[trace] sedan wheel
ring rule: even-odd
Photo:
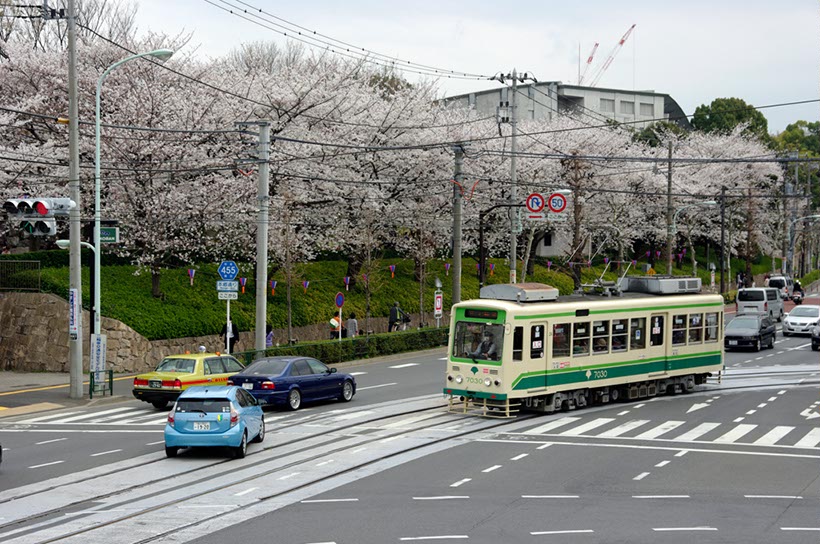
[[[246,456],[247,446],[247,431],[245,431],[242,436],[242,439],[240,445],[234,449],[234,457],[238,459],[242,459]]]
[[[253,442],[256,443],[260,443],[264,440],[265,434],[265,425],[264,418],[263,416],[259,433],[254,439]]]
[[[288,398],[288,405],[289,409],[294,411],[299,409],[301,405],[301,394],[298,389],[294,389],[289,392]]]
[[[342,390],[340,395],[339,400],[346,402],[348,402],[352,400],[354,394],[353,391],[353,387],[352,383],[348,380],[343,383]]]

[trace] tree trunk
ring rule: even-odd
[[[535,228],[530,228],[527,238],[527,243],[524,258],[524,262],[522,268],[522,277],[521,281],[522,283],[526,282],[526,278],[528,273],[532,274],[532,270],[530,268],[530,256],[535,232]]]
[[[361,255],[350,255],[348,258],[347,265],[346,276],[350,278],[348,287],[351,289],[355,286],[356,283],[362,268],[362,262],[363,260]]]
[[[152,266],[150,270],[151,275],[152,291],[152,296],[155,298],[161,298],[162,296],[160,281],[161,277],[161,269],[157,266]]]

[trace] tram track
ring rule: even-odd
[[[495,429],[533,416],[524,416],[504,421],[477,419],[474,427],[454,434],[401,448],[354,464],[335,473],[331,478],[339,477],[407,453],[459,439],[474,433]],[[137,485],[111,493],[102,493],[44,512],[0,526],[0,531],[11,529],[40,519],[61,515],[52,525],[56,527],[80,520],[75,516],[65,519],[71,509],[93,501],[114,497],[143,489],[148,489],[157,482],[142,482]],[[244,483],[285,471],[352,448],[353,446],[343,445],[335,448],[326,449],[293,462],[283,464],[186,496],[185,501],[190,502]],[[83,535],[107,527],[112,527],[180,503],[177,498],[146,507],[112,519],[39,540],[25,540],[39,544],[45,544]],[[280,444],[255,453],[256,455],[312,438],[327,436],[329,441],[338,441],[338,437],[333,436],[343,430],[411,414],[441,411],[444,405],[412,410],[401,413],[383,416],[328,430],[302,439]],[[411,429],[401,429],[362,440],[354,446],[359,447],[452,424],[454,420],[444,421],[437,420],[426,424],[422,422]],[[257,498],[253,504],[259,504],[280,499],[284,496],[326,481],[329,477],[323,476]],[[145,543],[156,541],[197,525],[204,520],[197,520],[134,542]],[[281,456],[263,459],[257,464],[241,467],[245,470],[280,460]],[[96,512],[105,514],[129,503],[108,503],[105,510]],[[248,505],[238,505],[234,508],[224,511],[220,515],[229,515],[234,511],[244,509]],[[18,534],[33,536],[39,531],[35,528],[28,532],[23,528]],[[179,476],[221,464],[215,464],[182,473]],[[307,446],[302,450],[316,446]]]

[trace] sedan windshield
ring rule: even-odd
[[[746,317],[738,317],[733,320],[726,326],[726,330],[745,329],[756,329],[758,326],[758,321],[756,318]]]
[[[804,306],[805,307],[798,307],[794,309],[789,313],[789,317],[820,317],[820,308]]]
[[[248,367],[241,373],[246,375],[267,376],[277,376],[283,373],[289,361],[286,360],[270,359],[261,360]]]
[[[175,358],[165,358],[156,369],[157,372],[168,372],[191,373],[194,371],[196,361],[191,359]]]

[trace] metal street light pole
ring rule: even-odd
[[[100,207],[100,187],[101,183],[100,174],[100,115],[101,89],[104,80],[111,71],[126,62],[143,57],[154,57],[162,61],[166,60],[174,54],[174,50],[164,49],[159,49],[153,51],[132,55],[117,62],[108,67],[98,79],[96,89],[95,116],[95,181],[94,242],[94,308],[95,312],[93,326],[94,334],[99,335],[101,322],[100,287],[101,252],[100,241],[100,224],[101,220]]]

